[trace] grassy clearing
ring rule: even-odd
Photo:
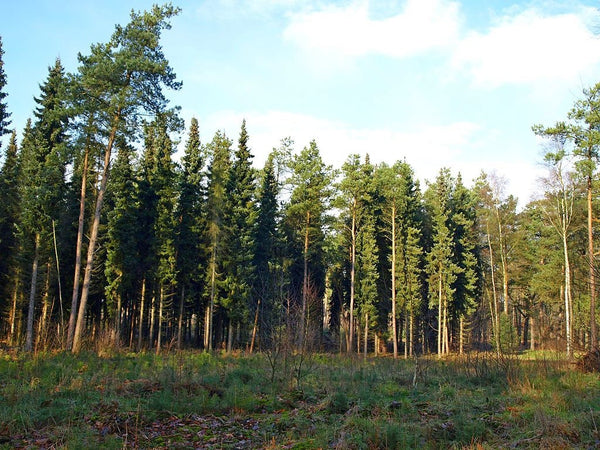
[[[57,447],[80,448],[164,447],[243,448],[406,448],[588,448],[600,445],[600,379],[598,374],[582,374],[556,357],[530,354],[528,358],[498,359],[486,353],[451,359],[394,360],[387,358],[363,360],[332,355],[292,356],[274,361],[265,355],[227,356],[193,352],[180,352],[157,356],[153,354],[118,354],[102,357],[87,352],[74,357],[68,353],[0,358],[0,444],[6,448],[19,447],[42,448]]]

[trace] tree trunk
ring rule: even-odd
[[[46,265],[46,274],[44,286],[44,290],[42,296],[42,310],[40,318],[38,322],[38,329],[35,346],[35,352],[39,351],[41,345],[46,346],[45,343],[47,332],[47,327],[49,304],[49,295],[50,265],[50,261]]]
[[[84,161],[82,171],[82,182],[80,194],[80,206],[78,222],[78,229],[76,241],[76,256],[73,287],[71,308],[67,336],[67,351],[72,348],[74,332],[76,323],[77,311],[79,296],[79,290],[81,266],[82,247],[84,226],[85,206],[87,181],[89,145],[86,145],[84,157]]]
[[[396,213],[396,208],[393,204],[391,215],[392,234],[391,238],[392,242],[391,265],[391,279],[392,323],[393,345],[393,351],[394,359],[398,359],[398,338],[396,316],[396,244],[396,225],[395,221]]]
[[[183,325],[184,306],[185,298],[185,284],[182,284],[180,304],[179,305],[178,329],[177,334],[177,348],[180,350],[182,347]]]
[[[208,350],[212,350],[213,319],[216,291],[216,243],[213,250],[211,269],[211,281],[210,302],[209,307],[207,313],[205,335],[205,348],[208,348]]]
[[[30,352],[33,350],[33,330],[35,310],[35,301],[37,286],[37,282],[39,255],[39,251],[40,237],[39,233],[36,233],[34,247],[34,258],[32,266],[32,275],[30,289],[29,303],[28,308],[27,325],[25,347],[25,351]]]
[[[493,304],[493,309],[491,309],[492,320],[493,330],[496,347],[496,352],[499,357],[501,351],[500,346],[500,331],[499,312],[497,295],[495,281],[495,275],[493,253],[490,236],[489,229],[489,224],[487,224],[487,235],[488,247],[490,255],[490,275],[492,284]]]
[[[163,315],[164,293],[164,288],[161,282],[159,298],[159,306],[157,330],[157,336],[156,355],[159,355],[160,353],[162,341],[162,330],[163,326],[162,319]]]
[[[363,344],[364,352],[364,358],[366,361],[368,354],[368,343],[369,323],[369,316],[367,312],[365,315],[365,319],[364,340]]]
[[[351,226],[351,257],[350,280],[350,317],[349,332],[350,330],[349,339],[350,343],[349,348],[351,352],[353,344],[354,313],[355,293],[355,281],[356,259],[356,197],[353,201],[352,219]]]
[[[146,290],[146,279],[145,276],[142,280],[141,294],[140,305],[139,317],[138,332],[138,350],[141,350],[143,341],[144,317],[145,292]]]
[[[118,124],[122,113],[119,109],[113,119],[113,126],[108,141],[105,153],[104,166],[100,187],[97,198],[88,247],[87,257],[79,309],[78,313],[76,326],[73,339],[72,351],[76,354],[80,350],[82,337],[85,326],[85,317],[94,259],[95,248],[100,224],[101,212],[109,174],[111,153],[116,136]]]
[[[302,302],[300,338],[300,348],[302,348],[304,344],[304,337],[307,329],[307,325],[305,322],[307,313],[308,301],[308,258],[309,238],[310,216],[310,211],[307,211],[306,216],[306,222],[303,257],[304,260],[303,275]],[[352,307],[351,305],[350,317],[351,327],[352,325]],[[350,340],[352,343],[352,336],[350,336]]]
[[[438,281],[438,337],[437,335],[438,358],[441,358],[442,352],[442,343],[443,329],[442,306],[442,268],[440,263],[438,275],[439,278]]]
[[[564,262],[565,266],[564,269],[565,283],[564,287],[565,309],[566,335],[566,352],[568,358],[572,358],[572,334],[571,319],[572,313],[571,290],[571,283],[570,266],[568,252],[567,236],[565,231],[563,234],[563,240]]]
[[[12,303],[10,315],[10,330],[9,345],[13,345],[15,341],[16,332],[17,306],[17,300],[19,296],[20,282],[20,269],[17,269],[13,291],[12,299]]]
[[[154,340],[156,320],[156,295],[155,290],[150,300],[150,317],[149,342],[148,346],[151,350],[154,344]]]
[[[590,350],[594,352],[597,348],[597,333],[595,313],[596,297],[595,275],[594,258],[593,227],[592,189],[592,176],[587,176],[587,216],[588,238],[588,252],[590,301]]]
[[[258,298],[257,304],[252,332],[250,345],[249,352],[251,355],[253,352],[258,327],[258,323],[259,311],[261,302]]]

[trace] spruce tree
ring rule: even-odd
[[[139,267],[137,247],[138,218],[136,212],[135,203],[131,201],[135,196],[134,173],[132,163],[133,149],[123,142],[118,148],[118,153],[109,187],[111,195],[107,202],[111,207],[107,215],[106,257],[105,272],[107,284],[105,288],[109,316],[112,322],[112,340],[119,347],[123,326],[121,322],[122,312],[128,310],[134,301],[136,292],[135,288]]]
[[[278,299],[279,281],[282,270],[281,237],[279,227],[280,215],[278,199],[279,187],[276,178],[274,163],[275,153],[271,151],[262,171],[261,182],[257,200],[258,206],[256,225],[254,232],[254,256],[253,264],[255,272],[254,277],[254,291],[256,298],[256,309],[254,313],[255,319],[251,339],[250,350],[253,350],[258,326],[263,340],[268,339],[268,327],[274,327],[277,321]]]
[[[217,309],[225,295],[223,291],[224,283],[223,276],[226,276],[225,267],[227,226],[226,221],[227,204],[226,193],[228,177],[231,164],[231,147],[232,143],[222,132],[217,131],[207,147],[211,160],[208,169],[207,208],[207,223],[208,263],[205,276],[207,292],[208,304],[205,310],[204,339],[204,347],[210,351],[213,347],[213,342],[216,336],[214,324],[215,315]],[[224,319],[220,314],[220,320]]]
[[[463,353],[464,343],[464,329],[466,317],[474,311],[479,290],[479,268],[478,241],[476,217],[476,200],[473,192],[469,190],[463,185],[460,173],[454,187],[452,198],[452,229],[455,242],[454,263],[459,269],[454,285],[455,293],[455,304],[453,308],[454,319],[459,320],[459,352]]]
[[[198,122],[196,118],[192,118],[190,126],[188,138],[182,159],[183,165],[180,176],[179,197],[177,204],[176,216],[178,222],[176,238],[177,258],[177,266],[180,290],[177,343],[180,349],[182,342],[183,323],[186,304],[186,299],[193,299],[193,306],[199,306],[202,292],[203,280],[201,274],[205,272],[206,258],[203,233],[206,221],[206,192],[204,167],[205,163],[205,154],[200,141]]]
[[[254,230],[256,219],[255,192],[255,172],[252,166],[253,157],[248,146],[248,137],[245,119],[242,123],[237,149],[234,154],[232,163],[229,170],[226,189],[228,223],[226,236],[227,242],[227,253],[225,265],[227,274],[226,283],[226,296],[223,300],[223,306],[228,310],[228,332],[227,347],[228,351],[232,351],[234,326],[240,327],[247,322],[250,311],[255,311],[257,307],[252,300],[252,291],[254,270],[253,266],[254,254]]]
[[[4,64],[3,59],[4,51],[2,45],[2,39],[0,35],[0,139],[6,134],[10,133],[9,127],[11,123],[10,118],[9,120],[11,114],[8,111],[7,104],[5,100],[8,94],[4,91],[7,81],[6,75],[4,71]],[[0,146],[1,148],[1,141]]]
[[[7,299],[16,299],[15,288],[20,283],[16,276],[18,269],[18,229],[21,204],[19,196],[19,178],[20,166],[16,132],[13,130],[5,155],[0,173],[0,217],[0,264],[0,296],[3,300],[0,304],[0,308],[12,311],[9,321],[11,329],[10,337],[12,338],[14,333],[14,315],[16,311],[16,306],[13,301],[9,307]]]

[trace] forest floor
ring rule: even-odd
[[[162,354],[117,352],[108,355],[59,353],[31,355],[0,354],[0,448],[342,448],[596,448],[600,446],[600,374],[579,372],[576,367],[553,354],[529,354],[501,358],[481,352],[447,359],[425,358],[395,360],[389,357],[363,358],[323,354],[306,355],[277,353],[228,355],[185,351]]]

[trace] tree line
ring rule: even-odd
[[[175,107],[170,106],[164,91],[181,87],[160,46],[160,36],[179,9],[167,5],[132,14],[127,26],[117,26],[108,43],[92,45],[88,55],[79,55],[79,71],[67,74],[57,59],[35,97],[36,107],[19,140],[10,126],[0,39],[0,136],[10,134],[0,168],[0,334],[6,344],[30,351],[61,348],[79,352],[82,348],[127,347],[136,350],[191,347],[209,350],[273,350],[285,344],[294,349],[402,355],[460,352],[475,348],[509,352],[521,348],[552,348],[572,352],[597,349],[596,302],[597,168],[600,125],[600,84],[584,91],[563,122],[532,128],[544,141],[548,177],[540,184],[540,196],[519,211],[516,198],[505,193],[505,182],[499,175],[482,173],[468,188],[459,175],[444,167],[433,181],[421,186],[407,161],[373,164],[367,156],[349,155],[339,170],[324,163],[316,140],[297,151],[289,137],[271,151],[262,169],[255,169],[245,120],[235,141],[219,130],[208,143],[201,143],[198,120],[192,119],[186,131]],[[183,158],[175,162],[174,155],[182,131],[185,142]]]

